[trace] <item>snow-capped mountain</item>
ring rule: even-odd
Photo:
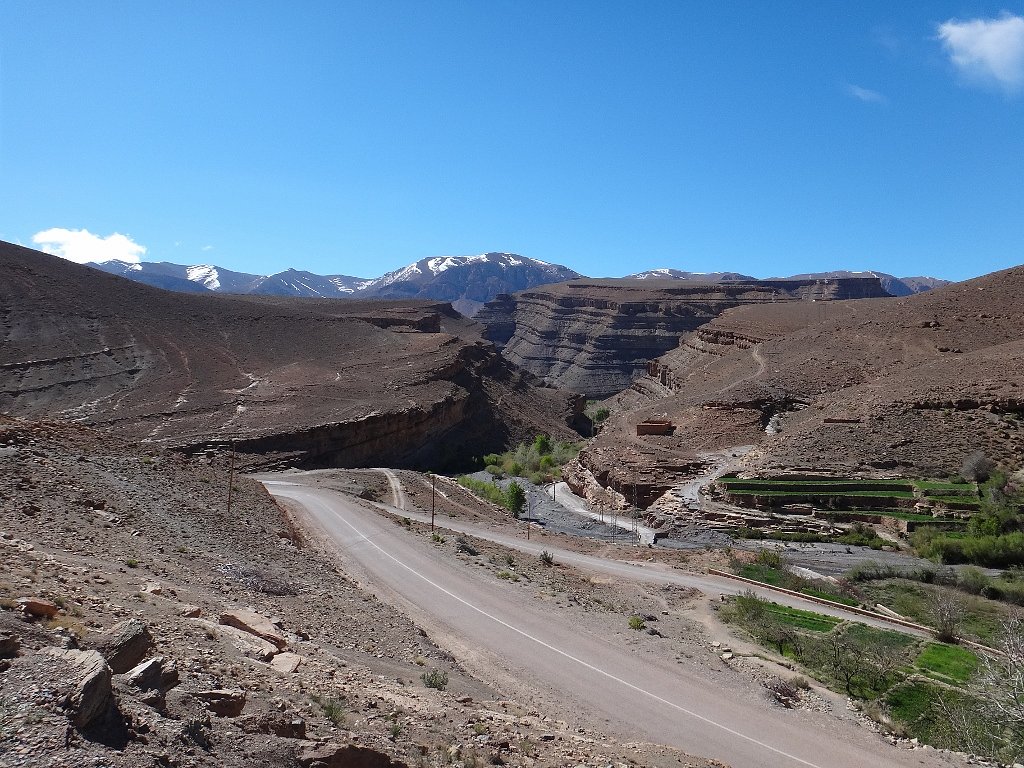
[[[930,290],[950,283],[951,281],[938,278],[918,276],[901,278],[890,274],[876,271],[857,271],[836,270],[827,272],[801,274],[792,276],[793,279],[819,279],[859,277],[878,277],[884,290],[892,296],[905,296]]]
[[[448,301],[464,315],[473,316],[484,304],[497,296],[547,284],[577,279],[584,276],[566,267],[510,253],[494,252],[472,256],[445,256],[426,258],[373,279],[339,275],[323,275],[292,269],[270,275],[258,275],[238,272],[207,264],[186,266],[165,262],[132,263],[113,261],[90,265],[105,271],[161,288],[182,292],[206,292],[329,298],[416,298]],[[893,295],[906,295],[946,284],[946,280],[922,277],[897,278],[886,273],[834,271],[795,275],[790,279],[820,279],[844,277],[879,277],[886,291]],[[759,279],[736,272],[689,272],[671,268],[659,268],[627,275],[629,279],[652,280],[687,280],[695,282],[716,282]]]
[[[658,268],[625,276],[626,279],[657,280],[671,279],[686,280],[697,282],[719,282],[735,280],[751,280],[756,278],[736,272],[713,272],[709,273],[697,272],[690,272],[669,268]]]
[[[450,301],[463,315],[472,316],[488,301],[502,293],[510,293],[540,285],[575,279],[582,276],[569,268],[513,254],[496,252],[473,256],[456,256],[427,258],[386,274],[368,284],[362,295],[386,298],[429,298]]]
[[[92,264],[96,268],[157,287],[183,292],[206,292],[337,298],[423,298],[448,301],[460,312],[471,316],[485,303],[500,293],[509,293],[543,284],[573,279],[582,276],[565,267],[509,253],[489,253],[475,256],[453,256],[426,258],[375,279],[338,275],[323,275],[292,269],[266,276],[236,272],[213,265],[179,265],[166,262],[144,262],[136,264],[116,261]]]
[[[949,283],[951,281],[930,277],[896,277],[890,274],[876,271],[858,271],[837,270],[828,272],[808,273],[766,279],[791,279],[795,280],[870,277],[878,277],[884,290],[892,296],[904,296],[929,290]],[[673,279],[715,283],[728,281],[762,279],[734,272],[714,272],[710,273],[688,272],[667,268],[660,268],[627,275],[628,279],[662,280]]]

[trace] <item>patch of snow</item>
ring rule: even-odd
[[[409,279],[414,275],[423,273],[417,262],[400,269],[390,272],[370,282],[376,287],[385,287],[395,283],[404,281]]]
[[[211,265],[196,265],[187,267],[186,274],[188,280],[201,284],[211,290],[218,290],[220,287],[219,275],[215,267]]]
[[[426,260],[428,268],[432,274],[436,275],[450,268],[476,262],[489,262],[489,257],[485,254],[484,255],[451,257],[437,257]]]

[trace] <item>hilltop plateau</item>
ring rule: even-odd
[[[479,328],[444,303],[433,301],[351,301],[169,293],[17,246],[2,244],[0,258],[0,412],[27,417],[57,417],[96,425],[142,441],[198,449],[235,440],[240,450],[301,465],[440,464],[478,454],[540,430],[572,434],[567,425],[575,415],[575,397],[538,384],[506,362],[479,334]]]

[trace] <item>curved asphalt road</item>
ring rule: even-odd
[[[639,658],[624,648],[565,622],[564,615],[501,584],[481,581],[463,565],[447,559],[417,537],[337,492],[261,477],[271,494],[297,502],[317,525],[363,569],[372,587],[387,593],[419,622],[460,638],[468,646],[488,650],[510,674],[536,688],[572,701],[579,709],[608,720],[611,728],[626,737],[673,745],[689,753],[717,759],[737,768],[886,768],[942,764],[934,752],[901,752],[870,732],[846,722],[808,712],[773,709],[761,697],[737,698],[734,689],[716,690],[716,680],[702,669]],[[647,580],[648,569],[592,558],[622,575]],[[587,557],[563,550],[557,555],[564,563]],[[673,579],[700,578],[680,573],[668,573]],[[527,542],[515,539],[520,550]],[[419,517],[406,510],[404,516]]]

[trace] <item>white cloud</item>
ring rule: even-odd
[[[847,85],[847,93],[851,96],[861,101],[869,103],[885,103],[887,100],[884,95],[876,91],[853,84]]]
[[[1009,91],[1016,91],[1024,87],[1024,17],[1007,14],[997,19],[973,19],[965,21],[951,19],[939,25],[938,36],[951,60],[961,74],[969,80],[989,84],[994,83]]]
[[[117,233],[104,237],[93,234],[86,229],[72,230],[61,228],[53,228],[33,234],[32,241],[45,252],[77,263],[102,262],[116,260],[132,263],[139,263],[147,251],[146,247],[133,241],[130,236]]]
[[[200,249],[205,252],[213,250],[214,246],[210,245],[205,245]]]

